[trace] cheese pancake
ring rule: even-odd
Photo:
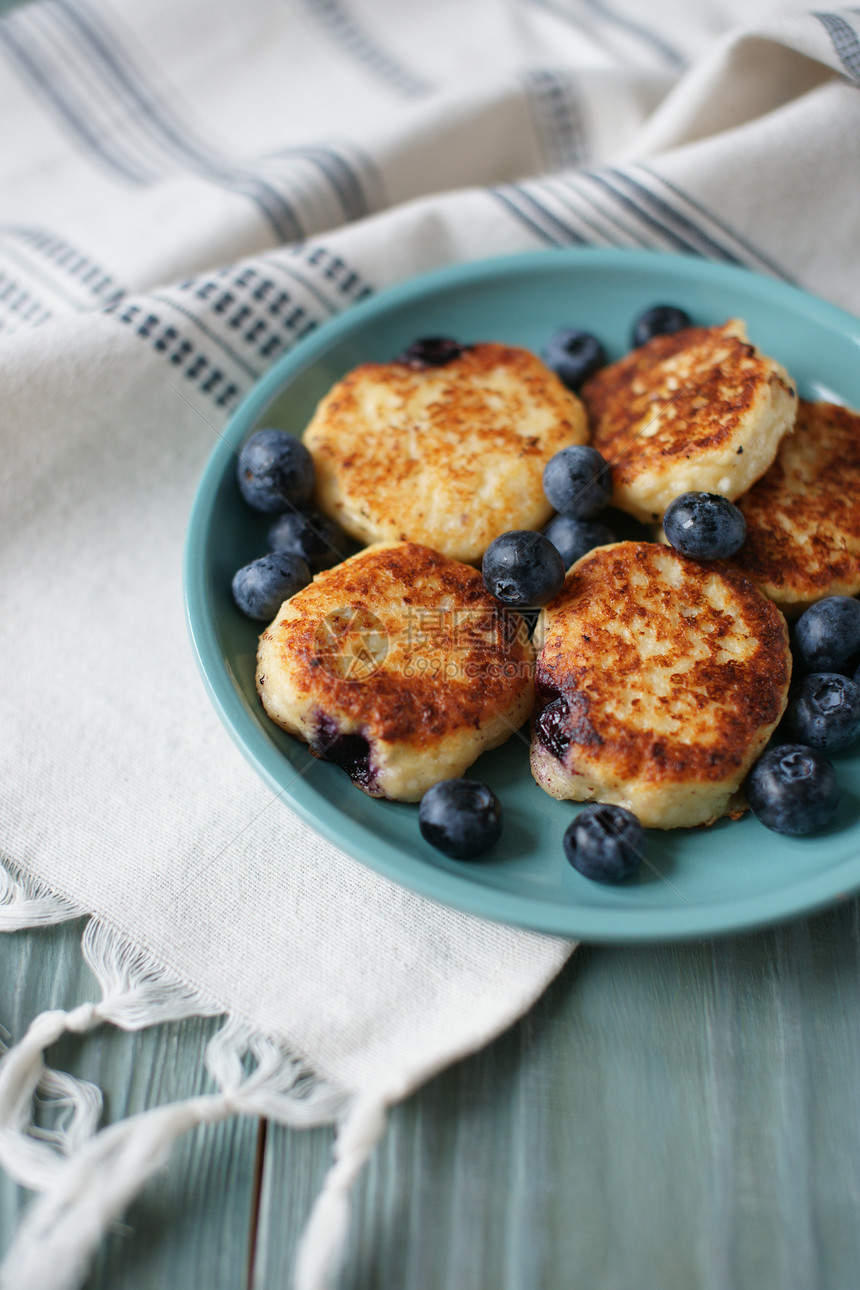
[[[744,571],[787,615],[794,616],[819,599],[835,595],[855,596],[860,588],[860,414],[832,403],[800,401],[795,431],[782,441],[774,464],[738,503],[747,523],[746,541],[731,562]]]
[[[562,593],[546,607],[538,628],[542,642],[536,666],[538,709],[533,725],[532,771],[537,782],[553,797],[618,804],[634,812],[645,827],[670,828],[704,824],[740,809],[739,791],[745,776],[777,724],[785,707],[791,667],[786,624],[778,609],[742,573],[726,564],[701,565],[659,544],[627,542],[604,546],[583,557],[569,571]]]
[[[795,385],[784,368],[749,344],[743,322],[734,319],[719,327],[691,327],[670,335],[660,335],[596,374],[582,389],[592,431],[592,443],[610,463],[613,480],[613,504],[645,522],[658,522],[674,497],[691,490],[718,493],[732,500],[746,491],[771,465],[783,435],[791,429],[796,415]]]
[[[260,635],[256,684],[266,712],[280,726],[308,743],[313,754],[339,764],[360,788],[372,796],[416,802],[435,781],[461,776],[481,753],[504,742],[530,715],[533,705],[533,651],[522,617],[498,606],[485,590],[479,571],[412,542],[373,545],[317,578],[283,604],[273,623]]]
[[[550,458],[563,447],[587,441],[586,419],[582,404],[536,356],[522,348],[490,343],[455,349],[455,358],[437,367],[403,360],[363,364],[342,378],[321,402],[303,437],[316,467],[318,505],[358,541],[409,540],[425,544],[459,561],[478,562],[491,541],[509,529],[539,529],[553,512],[543,493],[541,472]]]

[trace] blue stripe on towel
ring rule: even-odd
[[[518,185],[513,184],[493,187],[487,191],[497,200],[527,228],[541,240],[553,246],[561,246],[573,244],[587,244],[587,239],[583,238],[575,229],[550,211],[534,194],[536,185]]]
[[[324,176],[337,196],[347,221],[363,218],[370,213],[370,206],[362,179],[356,166],[345,157],[343,150],[329,143],[282,148],[269,155],[275,158],[300,158],[313,164]]]
[[[650,211],[643,209],[642,205],[612,182],[606,172],[589,171],[588,176],[592,181],[601,186],[620,207],[632,214],[642,223],[657,233],[677,250],[690,254],[702,255],[702,251],[663,219],[659,219]]]
[[[283,240],[296,240],[303,232],[294,208],[278,190],[244,161],[238,165],[221,156],[194,134],[164,102],[147,83],[142,68],[134,65],[116,34],[109,31],[101,18],[80,1],[55,0],[55,7],[82,44],[82,50],[94,63],[94,72],[109,82],[109,92],[119,95],[140,114],[144,125],[162,149],[192,164],[198,173],[229,188],[242,191],[256,200],[260,198],[267,202],[266,215],[277,224],[276,230]],[[368,213],[368,204],[356,169],[334,145],[319,145],[281,150],[273,156],[299,156],[317,167],[326,178],[339,199],[347,219],[361,218]]]
[[[48,285],[54,294],[62,297],[77,308],[102,308],[121,299],[125,293],[115,279],[90,257],[53,232],[41,228],[5,226],[0,228],[0,254],[16,261],[26,273]]]
[[[641,22],[631,19],[611,8],[601,0],[583,0],[585,6],[608,22],[615,25],[649,46],[674,68],[683,69],[686,65],[686,61],[681,54],[659,35],[644,26]]]
[[[59,80],[39,56],[33,42],[25,32],[20,21],[22,13],[15,13],[0,22],[0,46],[60,123],[72,137],[82,151],[114,177],[134,185],[145,185],[151,182],[153,175],[132,164],[103,139],[91,125],[77,103],[72,100]]]
[[[421,97],[431,92],[434,87],[430,81],[407,66],[391,54],[368,32],[351,11],[345,0],[305,0],[306,5],[314,17],[325,27],[335,43],[363,68],[368,71],[379,81],[406,97]]]
[[[605,209],[589,191],[578,175],[573,177],[553,179],[545,184],[559,201],[575,214],[580,223],[597,235],[598,244],[613,246],[624,246],[631,242],[638,246],[654,246],[654,239],[644,236],[619,219],[617,215]],[[588,244],[593,242],[592,237],[587,237]],[[589,178],[585,172],[582,178]],[[586,214],[583,206],[588,209]]]
[[[673,226],[680,233],[698,240],[701,244],[700,254],[734,264],[741,264],[739,258],[729,249],[707,233],[687,216],[671,205],[633,177],[629,172],[613,168],[608,172],[627,187],[634,199],[638,198],[657,216],[662,218],[667,226]]]
[[[747,252],[746,263],[754,267],[761,267],[773,275],[789,282],[797,281],[785,269],[769,257],[758,247],[730,226],[709,208],[705,207],[700,201],[661,174],[655,169],[643,163],[637,163],[635,169],[646,174],[663,186],[676,198],[680,198],[685,205],[707,220],[709,224],[726,236],[740,248]]]
[[[81,3],[73,5],[63,0],[55,0],[53,5],[44,7],[46,12],[51,10],[64,21],[102,89],[132,110],[134,117],[149,133],[150,139],[163,154],[179,159],[201,177],[252,199],[280,239],[290,241],[302,237],[303,231],[293,207],[271,184],[247,171],[245,167],[233,165],[195,138],[191,130],[183,126],[147,84],[141,69],[135,65],[115,33],[111,32],[101,17]]]
[[[813,14],[825,28],[830,36],[833,47],[848,75],[855,82],[860,84],[860,41],[853,27],[843,18],[837,14],[817,12]]]
[[[614,29],[637,41],[674,69],[681,70],[686,66],[686,59],[660,35],[647,28],[640,22],[627,17],[610,8],[600,0],[582,0],[582,8],[588,11],[600,24],[597,29],[582,21],[582,14],[560,0],[525,0],[525,2],[544,9],[571,25],[582,34],[600,43],[617,57],[607,36]]]
[[[532,70],[524,74],[523,79],[529,103],[546,159],[546,168],[551,171],[575,167],[584,164],[587,149],[582,111],[573,86],[570,72],[545,68]]]

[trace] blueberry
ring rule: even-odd
[[[860,601],[846,596],[832,596],[819,601],[808,608],[800,617],[794,626],[793,641],[795,656],[798,662],[807,672],[852,672],[856,654],[860,653]]]
[[[829,751],[847,747],[860,736],[860,685],[838,673],[817,673],[805,677],[790,702],[787,713],[788,722],[797,739],[812,747]]]
[[[567,569],[584,554],[596,547],[614,542],[616,538],[608,527],[601,522],[578,520],[567,514],[561,514],[555,516],[543,529],[544,535],[549,539],[559,552]]]
[[[566,571],[563,559],[554,545],[544,534],[527,530],[511,530],[492,541],[483,556],[482,573],[485,587],[493,596],[504,604],[516,608],[532,607],[546,603],[558,593],[563,585]]]
[[[741,511],[729,500],[717,494],[701,492],[689,492],[676,497],[667,508],[663,520],[663,529],[668,542],[681,554],[700,561],[727,559],[737,551],[743,543],[746,533],[746,521]]]
[[[317,510],[302,512],[291,509],[276,519],[269,529],[268,539],[271,550],[290,552],[303,558],[313,573],[330,568],[345,558],[348,540],[338,524]]]
[[[460,357],[467,347],[448,337],[429,337],[417,340],[395,358],[395,362],[403,363],[415,370],[422,370],[434,367],[440,367]]]
[[[240,490],[245,501],[256,510],[269,514],[286,511],[291,505],[308,501],[314,486],[314,466],[310,453],[300,440],[282,430],[267,428],[253,434],[241,449],[237,467],[237,476]]]
[[[378,782],[370,744],[366,736],[356,732],[342,733],[337,724],[330,716],[320,713],[317,718],[315,731],[310,743],[310,748],[314,755],[339,767],[360,787],[374,792],[378,791]]]
[[[596,371],[606,363],[605,350],[598,339],[588,332],[576,329],[563,328],[557,330],[550,336],[541,352],[541,358],[548,367],[557,374],[567,388],[575,391]]]
[[[644,858],[645,840],[644,830],[636,816],[627,809],[614,805],[595,804],[585,807],[567,828],[563,841],[564,852],[571,865],[587,878],[606,883],[618,883],[635,872]]]
[[[746,789],[748,803],[755,816],[768,828],[781,833],[796,835],[810,833],[825,826],[836,810],[839,794],[834,768],[826,756],[820,751],[801,744],[786,744],[767,751],[754,766],[747,780]]]
[[[639,317],[635,324],[632,335],[632,346],[636,348],[644,344],[656,336],[673,334],[692,325],[690,317],[684,310],[672,305],[658,305],[649,309]]]
[[[557,511],[579,519],[592,519],[606,507],[612,492],[611,472],[603,456],[594,448],[584,445],[576,445],[561,449],[547,463],[543,472],[543,488],[546,498]]]
[[[246,616],[259,621],[272,621],[283,602],[307,585],[311,579],[310,570],[305,560],[294,554],[286,552],[272,552],[252,562],[238,570],[232,581],[232,590],[235,603]]]
[[[451,779],[437,782],[424,795],[419,806],[419,827],[422,835],[427,842],[450,857],[461,859],[469,859],[486,851],[498,841],[502,830],[501,806],[495,794],[483,783],[467,779]]]
[[[569,701],[560,695],[546,704],[535,719],[534,726],[534,737],[536,742],[544,746],[554,757],[563,762],[569,750],[573,735]]]

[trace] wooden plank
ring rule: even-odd
[[[763,1290],[845,1290],[860,1267],[860,1054],[858,906],[854,904],[766,933],[673,947],[582,948],[530,1015],[488,1049],[437,1078],[392,1114],[388,1133],[357,1187],[354,1224],[340,1290],[559,1290],[591,1285],[607,1290],[736,1290],[743,1286]],[[284,1290],[299,1231],[328,1164],[331,1136],[270,1129],[264,1171],[254,1290]]]
[[[199,1128],[178,1143],[167,1169],[147,1186],[128,1212],[121,1229],[107,1236],[87,1284],[87,1290],[184,1290],[199,1286],[212,1290],[242,1290],[247,1283],[259,1123],[252,1118],[235,1118],[223,1124]],[[128,1034],[107,1025],[85,1037],[66,1037],[48,1051],[49,1064],[99,1084],[105,1095],[105,1124],[144,1109],[214,1089],[203,1068],[203,1049],[220,1023],[215,1019],[194,1019]],[[0,1022],[18,1039],[36,1013],[52,1007],[70,1008],[99,994],[79,951],[81,923],[0,936]],[[6,1250],[18,1215],[31,1196],[0,1173],[0,1249]]]
[[[860,952],[858,907],[853,905],[765,934],[679,947],[582,950],[529,1016],[484,1052],[443,1074],[392,1114],[389,1132],[357,1188],[355,1220],[341,1290],[434,1290],[438,1288],[520,1290],[592,1283],[603,1287],[820,1288],[843,1290],[860,1262],[860,1107],[857,987]],[[253,1121],[236,1121],[194,1134],[128,1215],[134,1235],[109,1237],[89,1284],[91,1290],[145,1290],[171,1286],[244,1286],[257,1133]],[[129,1036],[108,1030],[87,1039],[68,1038],[50,1052],[53,1063],[107,1087],[109,1118],[207,1087],[200,1073],[202,1048],[215,1023],[203,1020]],[[284,1290],[302,1224],[329,1164],[332,1131],[290,1132],[270,1127],[263,1176],[254,1289]],[[0,937],[0,1015],[16,1035],[42,1007],[72,1005],[96,993],[78,952],[78,926]],[[6,1180],[0,1188],[0,1223],[5,1241],[25,1195]]]

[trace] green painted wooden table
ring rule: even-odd
[[[852,901],[807,921],[737,938],[654,948],[581,947],[532,1013],[487,1049],[438,1076],[392,1114],[389,1131],[359,1183],[348,1258],[337,1290],[742,1290],[844,1290],[857,1284],[860,1250],[860,919]],[[332,1131],[293,1131],[237,1119],[200,1129],[180,1144],[167,1170],[149,1185],[101,1250],[87,1290],[286,1290],[299,1230],[328,1166]],[[86,1038],[67,1037],[48,1052],[49,1063],[98,1083],[105,1091],[105,1121],[212,1087],[203,1071],[202,1050],[218,1022],[200,1020],[129,1035],[106,1028]],[[39,1010],[95,999],[97,990],[78,954],[80,923],[0,937],[0,1021],[16,1039]],[[0,1186],[0,1244],[4,1248],[28,1195],[4,1177]]]

